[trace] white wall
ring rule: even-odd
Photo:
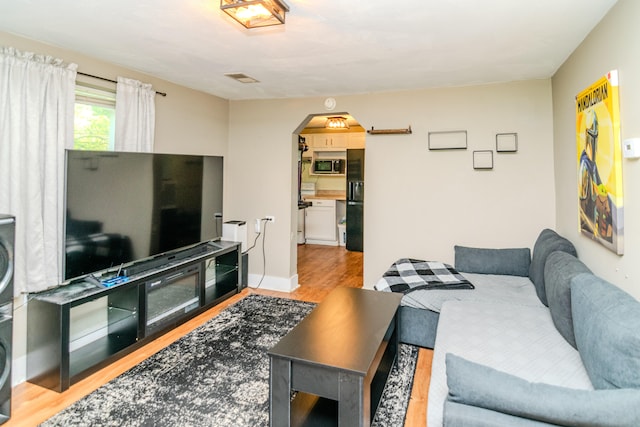
[[[258,246],[249,252],[249,286],[257,286],[264,272],[263,287],[288,291],[297,286],[296,268],[297,178],[297,139],[292,136],[293,132],[306,117],[304,101],[288,100],[268,100],[264,101],[231,101],[229,117],[228,186],[229,204],[225,205],[225,216],[234,219],[247,221],[249,247],[256,237],[253,226],[254,220],[269,215],[275,216],[275,222],[269,223],[263,235],[258,241]],[[267,269],[263,269],[262,246],[263,237],[265,248]]]
[[[78,71],[115,80],[117,76],[133,78],[152,84],[155,90],[168,93],[167,97],[156,96],[156,114],[155,151],[159,152],[192,154],[227,155],[227,139],[228,101],[223,99],[178,85],[144,74],[67,50],[0,32],[0,45],[15,47],[20,50],[50,55],[78,65]],[[17,298],[14,303],[13,383],[23,382],[26,378],[26,349],[27,317],[26,302],[24,298]],[[228,197],[225,188],[225,205]],[[93,79],[89,79],[94,83],[99,83]],[[110,83],[101,83],[108,87]],[[88,80],[80,76],[79,79]]]
[[[549,79],[482,86],[338,97],[337,110],[349,112],[367,129],[404,128],[411,124],[413,135],[368,135],[366,140],[364,282],[370,288],[394,260],[407,256],[452,262],[454,244],[496,247],[531,247],[542,227],[555,227],[555,208],[552,131],[551,87]],[[297,147],[291,135],[307,115],[325,113],[322,97],[301,99],[230,102],[229,149],[231,206],[225,207],[228,214],[249,221],[267,215],[276,215],[276,222],[266,241],[266,276],[275,283],[296,285],[296,259],[294,201],[296,162],[292,152]],[[472,150],[495,149],[495,133],[518,132],[520,149],[514,154],[494,154],[494,170],[476,172],[472,167]],[[469,133],[469,149],[460,151],[427,151],[427,132],[464,129]],[[254,250],[250,256],[250,272],[262,272],[262,254]],[[248,227],[251,241],[253,236],[252,227]]]
[[[637,46],[640,39],[640,28],[637,24],[637,19],[640,15],[640,2],[633,0],[620,0],[561,67],[553,78],[554,144],[556,183],[557,229],[576,245],[579,257],[591,268],[594,273],[619,286],[636,297],[640,298],[640,208],[640,161],[623,159],[624,215],[624,256],[618,256],[601,245],[579,234],[578,226],[576,137],[575,132],[575,95],[609,71],[615,69],[619,70],[619,79],[621,139],[640,137],[640,54]]]

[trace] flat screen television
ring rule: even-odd
[[[66,150],[65,237],[64,278],[70,279],[172,251],[202,242],[221,238],[222,231],[223,157],[217,156]]]

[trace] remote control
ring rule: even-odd
[[[123,283],[127,282],[130,278],[127,276],[117,276],[112,278],[104,280],[101,282],[102,286],[106,287],[110,287]]]

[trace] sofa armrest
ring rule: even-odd
[[[613,427],[637,427],[640,423],[640,389],[590,390],[579,390],[539,383],[532,383],[518,377],[478,364],[448,353],[446,357],[447,382],[449,389],[448,401],[483,408],[524,418],[566,426],[582,426],[593,425]]]
[[[411,307],[401,306],[399,310],[400,324],[400,334],[399,338],[401,342],[412,345],[433,349],[435,345],[439,313],[426,309],[422,309]]]
[[[484,408],[457,403],[447,400],[444,405],[444,426],[449,427],[502,427],[506,426],[515,427],[539,427],[558,426],[556,425],[514,416]]]

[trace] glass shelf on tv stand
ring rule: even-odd
[[[137,319],[138,312],[115,307],[107,307],[104,313],[100,310],[96,310],[93,316],[89,317],[85,316],[80,317],[75,315],[74,311],[82,306],[71,308],[70,315],[70,331],[69,352],[71,353],[108,335],[112,325],[125,324],[132,319]],[[87,324],[93,327],[87,329],[78,331],[77,328]],[[102,302],[101,299],[96,302]]]
[[[91,341],[85,343],[80,340],[70,342],[69,357],[69,375],[72,378],[130,346],[138,340],[137,333],[137,312],[130,312],[126,310],[114,308],[110,308],[109,312],[117,312],[118,321],[110,321],[108,326],[95,331],[96,334],[100,334],[100,338],[90,337]],[[113,332],[113,328],[118,329]]]
[[[69,377],[74,377],[137,342],[139,338],[139,302],[138,286],[129,286],[129,287],[117,289],[105,296],[80,305],[70,307],[69,312],[68,350],[69,354]]]
[[[223,298],[230,293],[237,290],[239,275],[239,256],[238,252],[228,252],[206,260],[204,272],[205,277],[204,304],[210,304]]]

